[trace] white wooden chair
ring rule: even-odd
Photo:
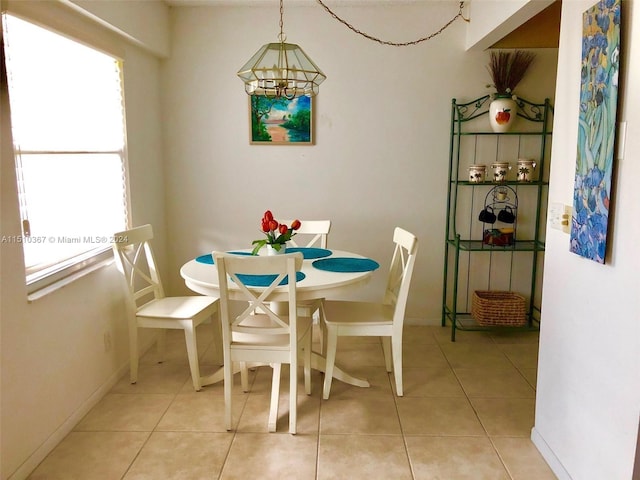
[[[117,268],[123,275],[123,283],[126,295],[129,330],[130,380],[132,384],[137,383],[139,358],[138,345],[138,328],[149,328],[160,329],[157,346],[161,363],[164,353],[165,329],[180,329],[184,330],[191,375],[194,388],[197,392],[202,389],[196,342],[196,327],[210,318],[214,332],[214,343],[220,336],[216,316],[218,309],[218,298],[205,296],[165,297],[163,288],[150,241],[153,237],[152,225],[146,225],[114,234],[113,250]]]
[[[382,303],[341,301],[324,301],[322,306],[327,338],[326,367],[324,380],[323,399],[329,398],[337,347],[338,336],[381,336],[387,372],[394,372],[397,396],[403,396],[402,371],[402,337],[405,312],[411,278],[418,246],[417,237],[405,230],[396,226],[393,237],[395,248],[391,263],[385,294]]]
[[[296,232],[305,239],[306,243],[299,245],[296,241],[296,237],[297,235],[291,238],[288,243],[293,247],[305,246],[306,247],[317,247],[327,249],[328,237],[331,227],[331,220],[302,220],[300,228]],[[293,220],[284,220],[280,222],[290,226]]]
[[[328,244],[328,238],[331,228],[331,220],[301,220],[301,226],[296,232],[303,237],[305,244],[298,239],[301,244],[296,243],[296,236],[292,237],[288,243],[293,247],[303,246],[308,248],[313,247],[326,249]],[[298,303],[299,313],[305,316],[312,316],[319,327],[321,353],[324,353],[326,342],[325,336],[324,320],[322,316],[321,304],[324,299],[317,299]],[[284,220],[282,223],[290,226],[293,220]]]
[[[301,253],[296,253],[267,256],[244,256],[214,252],[213,254],[219,277],[224,366],[225,421],[227,430],[232,430],[232,408],[233,362],[271,364],[273,368],[271,403],[268,425],[269,432],[275,432],[278,412],[281,364],[290,364],[289,411],[289,433],[295,434],[297,426],[297,375],[300,351],[304,352],[304,373],[306,394],[311,394],[311,318],[299,316],[296,307],[296,272],[301,269],[303,258]],[[287,313],[280,313],[276,307],[283,304],[266,300],[276,287],[287,292]],[[230,295],[230,282],[235,283],[237,287],[234,298]],[[251,282],[257,278],[265,283],[258,288]],[[285,277],[289,278],[285,286],[279,286]]]

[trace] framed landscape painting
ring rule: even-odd
[[[286,145],[313,145],[313,98],[304,96],[292,99],[280,98],[271,98],[257,95],[250,97],[251,144]]]
[[[577,153],[570,241],[570,250],[574,253],[599,263],[604,263],[606,250],[610,200],[612,191],[612,178],[616,129],[620,47],[620,0],[601,0],[583,14],[583,24],[580,103]]]

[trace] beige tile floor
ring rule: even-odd
[[[283,380],[277,433],[266,433],[271,370],[262,366],[251,373],[251,393],[243,393],[236,378],[233,402],[235,430],[227,433],[223,425],[224,406],[221,383],[193,392],[182,332],[169,332],[167,360],[159,365],[152,350],[142,357],[138,384],[130,385],[125,375],[33,472],[30,479],[134,480],[197,479],[306,479],[543,480],[556,478],[529,439],[534,413],[538,334],[534,333],[514,333],[458,332],[456,343],[449,342],[449,328],[409,326],[405,328],[404,353],[404,398],[395,397],[393,377],[385,372],[380,341],[370,338],[340,339],[337,362],[349,372],[368,379],[372,386],[366,390],[333,380],[330,400],[321,400],[322,375],[314,371],[312,396],[298,396],[298,435],[288,435],[288,383]],[[203,375],[215,371],[214,352],[206,324],[198,329]]]

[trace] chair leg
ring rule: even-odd
[[[197,392],[201,390],[201,382],[199,368],[199,361],[197,351],[195,328],[192,323],[184,327],[184,331],[192,379],[194,388]]]
[[[304,349],[304,371],[305,391],[306,395],[311,395],[311,366],[312,344],[312,333],[313,332],[309,331]]]
[[[402,351],[402,338],[398,336],[393,336],[391,340],[392,342],[393,367],[395,379],[397,396],[402,397],[403,395],[403,380]]]
[[[337,332],[335,328],[327,328],[327,346],[326,361],[323,394],[323,399],[328,399],[329,397],[335,361],[337,345]]]
[[[271,397],[270,402],[270,410],[268,422],[268,432],[276,432],[278,414],[279,400],[279,394],[281,370],[281,364],[279,363],[277,364],[273,364]]]
[[[290,366],[290,377],[289,398],[290,402],[289,409],[289,433],[295,435],[297,432],[297,369],[298,364],[297,359],[297,352],[293,351]]]
[[[234,380],[231,357],[227,350],[224,354],[223,370],[224,376],[224,389],[225,411],[225,422],[226,430],[229,431],[232,429],[232,400],[233,378]]]
[[[129,328],[129,341],[130,363],[130,383],[133,384],[137,383],[139,355],[138,350],[138,338],[137,340],[138,329],[137,325],[135,321],[130,323]]]
[[[218,365],[223,365],[223,355],[222,336],[221,331],[220,314],[218,310],[212,316],[210,320],[212,328],[213,336],[213,340],[212,344],[214,348],[214,362]]]
[[[319,305],[318,314],[319,312],[319,319],[318,323],[320,330],[320,346],[321,350],[320,351],[322,356],[326,356],[327,344],[327,329],[325,319],[324,303],[324,299],[321,299]]]
[[[392,369],[392,356],[391,339],[388,335],[381,338],[382,342],[383,351],[385,362],[386,371],[391,373]]]
[[[157,343],[157,347],[158,363],[163,363],[165,359],[166,345],[166,329],[162,329],[158,332]]]
[[[249,391],[249,387],[248,372],[247,362],[239,362],[240,364],[241,382],[242,389],[245,393]]]

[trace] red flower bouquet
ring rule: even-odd
[[[300,228],[301,224],[300,220],[294,220],[290,226],[278,222],[273,216],[272,212],[267,209],[261,221],[261,231],[266,235],[266,239],[254,240],[251,245],[255,245],[251,255],[256,255],[260,249],[266,245],[270,245],[278,252],[286,246],[286,242],[290,240],[296,233],[294,232]]]

